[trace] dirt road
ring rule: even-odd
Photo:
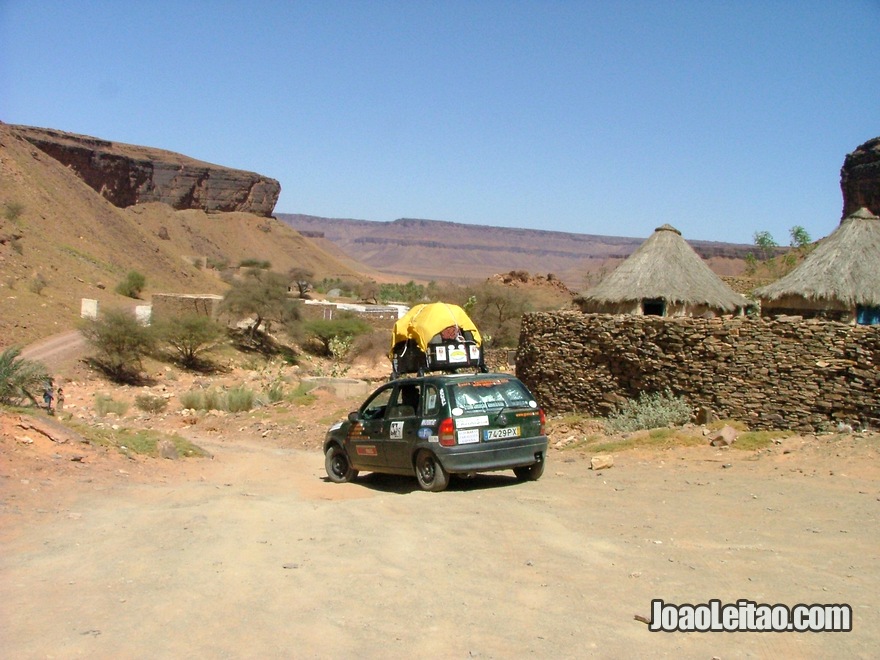
[[[22,350],[21,357],[41,362],[51,370],[63,368],[73,362],[82,357],[86,349],[86,342],[84,337],[77,329],[53,335],[28,346]]]
[[[761,455],[704,448],[620,453],[612,469],[593,473],[585,456],[553,451],[542,481],[518,484],[509,473],[481,476],[437,494],[418,492],[414,479],[367,474],[345,486],[325,482],[320,452],[228,437],[197,438],[216,458],[175,462],[101,455],[73,461],[66,445],[49,450],[56,469],[11,459],[7,443],[0,481],[0,647],[9,658],[352,657],[695,657],[875,657],[880,644],[880,574],[876,567],[880,535],[876,439],[794,440]],[[676,603],[733,602],[743,597],[760,603],[850,603],[855,614],[852,633],[653,633],[633,615],[649,616],[653,597]]]

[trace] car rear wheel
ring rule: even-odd
[[[529,466],[526,466],[514,468],[514,473],[518,480],[523,481],[536,481],[541,477],[544,471],[545,462],[542,460]]]
[[[325,455],[325,468],[330,480],[336,483],[345,483],[351,481],[357,476],[358,471],[352,468],[347,455],[342,448],[334,444],[327,451]]]
[[[430,451],[423,450],[416,456],[415,466],[415,470],[419,485],[424,491],[438,492],[443,490],[447,487],[450,477],[442,465]]]

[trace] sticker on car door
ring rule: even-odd
[[[399,440],[403,438],[404,422],[402,421],[391,421],[389,436],[391,440]]]

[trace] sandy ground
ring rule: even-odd
[[[626,657],[875,657],[880,644],[880,572],[875,568],[880,544],[877,435],[792,438],[762,453],[704,447],[619,453],[611,469],[591,472],[588,457],[573,451],[551,451],[545,476],[538,482],[518,484],[510,473],[483,475],[437,494],[419,492],[414,479],[364,474],[355,483],[339,485],[325,481],[318,423],[275,427],[266,437],[246,419],[167,421],[213,454],[213,459],[168,460],[126,456],[80,444],[73,436],[59,443],[6,417],[0,438],[0,650],[8,658],[351,657]],[[633,615],[649,616],[653,597],[676,603],[731,602],[744,598],[761,603],[849,603],[854,609],[852,633],[653,633]],[[316,411],[344,410],[349,401],[319,400]]]
[[[858,434],[789,438],[761,452],[701,447],[619,452],[611,469],[591,471],[588,453],[551,449],[543,479],[519,484],[508,471],[455,482],[443,493],[421,493],[413,478],[363,474],[351,485],[327,482],[320,447],[325,427],[361,401],[321,390],[310,405],[278,404],[252,413],[143,415],[133,408],[122,419],[94,417],[94,397],[101,392],[130,402],[141,389],[112,387],[78,367],[59,363],[67,396],[64,414],[32,424],[14,414],[0,414],[0,655],[5,658],[380,657],[518,658],[523,657],[876,657],[880,642],[880,572],[876,567],[880,542],[880,435]],[[848,633],[655,633],[633,616],[649,617],[655,597],[674,603],[747,600],[772,604],[849,603],[853,609],[853,631]],[[81,424],[153,428],[179,433],[211,452],[212,458],[173,460],[130,455],[86,444],[55,422],[68,416]],[[198,385],[201,378],[157,370],[148,392],[173,396]],[[258,387],[262,375],[231,373],[223,377]],[[571,435],[571,429],[560,426],[550,445]],[[64,353],[51,341],[35,354]]]

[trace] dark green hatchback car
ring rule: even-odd
[[[354,479],[360,471],[415,475],[421,488],[430,491],[443,491],[448,484],[450,474],[470,475],[479,472],[512,469],[519,480],[537,480],[543,473],[548,441],[544,431],[545,415],[523,382],[508,374],[441,374],[395,380],[380,387],[354,412],[328,430],[324,443],[326,471],[332,481],[342,483]]]

